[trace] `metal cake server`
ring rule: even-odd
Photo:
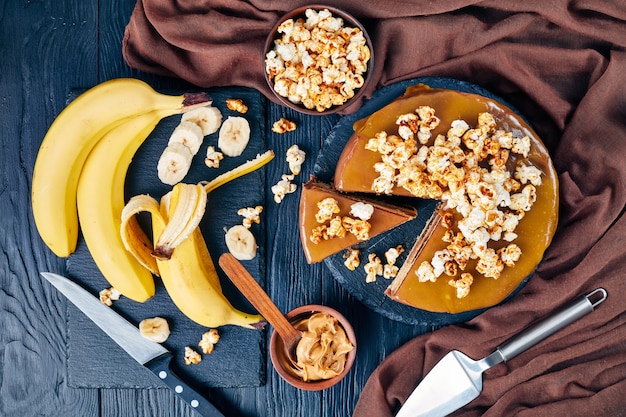
[[[213,404],[184,382],[172,371],[170,364],[173,354],[164,347],[141,336],[139,329],[118,314],[114,310],[100,302],[100,300],[72,281],[62,276],[48,272],[41,272],[42,276],[46,279],[64,295],[90,319],[131,356],[142,365],[154,373],[169,388],[203,417],[225,417]]]
[[[477,361],[458,351],[454,350],[445,355],[421,381],[402,406],[396,417],[443,417],[462,407],[478,397],[482,390],[482,376],[483,372],[500,363],[507,361],[531,347],[590,312],[607,298],[606,289],[598,288],[568,305],[547,318],[540,321],[509,340],[497,348],[493,353],[482,359]]]

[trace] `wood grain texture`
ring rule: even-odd
[[[70,92],[112,78],[128,76],[142,78],[159,90],[189,88],[185,82],[140,73],[127,67],[121,57],[121,38],[134,4],[134,0],[116,0],[109,2],[66,0],[59,2],[49,0],[8,2],[0,0],[0,132],[0,316],[0,416],[100,417],[195,416],[194,412],[166,389],[75,388],[69,384],[67,368],[68,309],[65,300],[49,286],[44,285],[38,274],[42,269],[64,274],[65,262],[55,257],[42,243],[34,226],[30,209],[30,184],[36,152],[49,125],[64,106]],[[350,319],[357,334],[358,350],[356,362],[345,380],[333,388],[320,392],[299,391],[284,382],[274,371],[268,356],[265,364],[266,382],[259,387],[205,389],[201,391],[226,414],[246,417],[285,416],[349,416],[368,377],[383,358],[415,335],[433,329],[405,325],[382,317],[351,297],[335,280],[323,264],[308,265],[301,250],[297,226],[299,190],[279,204],[273,203],[270,187],[289,171],[284,156],[289,146],[297,143],[308,155],[297,182],[299,187],[307,180],[323,140],[341,116],[322,117],[301,115],[268,102],[265,111],[268,146],[276,152],[276,160],[265,169],[266,180],[264,221],[266,225],[265,270],[265,288],[281,310],[286,312],[302,304],[322,303],[337,309]],[[299,126],[295,132],[279,135],[270,132],[271,123],[283,116],[295,121]],[[266,343],[271,333],[270,328],[265,334]]]

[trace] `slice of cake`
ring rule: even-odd
[[[327,257],[389,230],[405,222],[415,218],[417,212],[414,208],[398,206],[382,202],[369,198],[341,193],[331,187],[313,178],[303,186],[300,202],[300,233],[302,245],[308,263],[320,262]]]
[[[478,95],[418,85],[408,88],[404,95],[368,117],[355,123],[355,132],[346,145],[336,168],[334,182],[337,189],[346,192],[373,193],[382,196],[410,196],[441,201],[441,206],[414,244],[399,272],[385,293],[394,300],[429,311],[456,313],[494,305],[506,298],[536,268],[555,231],[558,214],[558,179],[547,150],[536,134],[521,117],[500,102]]]

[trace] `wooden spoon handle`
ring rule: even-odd
[[[301,338],[301,333],[293,327],[263,289],[241,263],[231,253],[225,253],[219,257],[219,264],[230,279],[234,284],[259,312],[275,329],[287,345],[296,338]]]

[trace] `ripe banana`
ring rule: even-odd
[[[129,164],[137,150],[168,111],[161,110],[151,112],[132,118],[109,131],[95,146],[87,158],[80,176],[77,189],[77,206],[80,225],[85,242],[98,268],[110,284],[125,296],[139,302],[144,302],[155,294],[155,286],[152,274],[158,274],[156,261],[147,251],[138,259],[125,250],[119,231],[121,226],[121,214],[125,204],[124,191],[125,179]],[[129,233],[133,233],[143,246],[151,248],[152,243],[141,230],[134,217],[128,228]]]
[[[173,248],[169,259],[157,259],[157,265],[162,282],[175,305],[191,320],[208,327],[217,327],[228,324],[251,328],[260,328],[265,324],[261,316],[244,313],[234,307],[223,294],[218,275],[203,237],[197,223],[190,235]],[[144,210],[152,214],[153,241],[158,242],[171,221],[185,223],[182,217],[174,220],[176,210],[188,205],[194,205],[180,200],[193,198],[182,189],[187,188],[195,192],[195,185],[180,184],[162,198],[160,204],[152,197],[145,195],[134,196],[129,200],[122,213],[121,231],[124,243],[129,251],[135,255],[149,251],[131,236],[126,235],[130,218]],[[208,193],[227,182],[257,169],[269,162],[275,156],[271,150],[216,178],[210,182],[199,184],[203,192]],[[186,226],[195,222],[187,219]]]
[[[169,110],[170,115],[202,105],[211,104],[205,93],[174,96],[164,95],[155,91],[147,84],[139,80],[128,78],[121,78],[108,81],[91,88],[71,102],[55,119],[44,138],[38,153],[34,168],[32,184],[32,204],[35,223],[44,242],[57,256],[68,257],[75,249],[78,233],[78,221],[76,207],[76,192],[78,179],[88,154],[105,133],[130,118],[155,110]]]
[[[237,117],[230,116],[223,122],[219,132],[218,142],[218,146],[225,155],[233,157],[241,155],[245,149],[249,141],[250,135],[250,129],[249,122],[243,117],[235,116]]]

